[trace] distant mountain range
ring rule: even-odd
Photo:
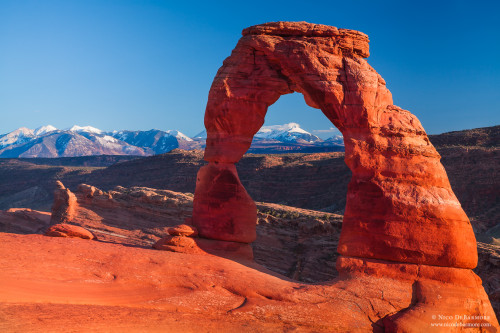
[[[123,155],[146,156],[165,153],[177,148],[186,150],[201,149],[205,148],[206,130],[191,138],[176,130],[169,130],[165,131],[154,129],[147,131],[133,131],[127,130],[106,132],[90,126],[74,126],[68,129],[58,129],[48,124],[34,130],[23,127],[9,133],[0,135],[0,158],[42,158],[88,156],[99,155]],[[249,152],[256,153],[313,152],[344,151],[343,138],[339,135],[323,140],[301,128],[296,122],[282,125],[263,126],[255,136]]]

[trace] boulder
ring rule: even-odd
[[[46,236],[57,237],[72,237],[92,240],[96,238],[93,233],[84,228],[79,226],[61,223],[61,224],[52,225],[45,233]]]

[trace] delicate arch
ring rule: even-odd
[[[230,241],[249,243],[255,239],[256,206],[241,184],[234,165],[249,148],[253,137],[263,124],[268,107],[282,95],[296,91],[303,94],[307,104],[322,111],[343,134],[346,152],[345,161],[353,174],[349,185],[343,226],[338,250],[340,255],[443,266],[474,268],[477,261],[475,238],[468,219],[451,189],[446,173],[439,161],[440,157],[430,142],[418,119],[412,114],[393,105],[392,97],[382,78],[365,60],[368,55],[368,37],[360,32],[304,22],[276,22],[246,28],[236,47],[218,71],[210,90],[205,116],[205,126],[208,134],[205,159],[210,163],[199,171],[194,201],[193,223],[199,230],[202,237]]]

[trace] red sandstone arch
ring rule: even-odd
[[[193,222],[202,237],[250,244],[255,238],[256,207],[240,182],[234,165],[249,148],[253,137],[263,124],[267,109],[282,95],[296,91],[302,93],[308,105],[320,109],[344,135],[346,153],[345,161],[353,174],[349,185],[343,227],[338,250],[340,255],[411,263],[464,268],[475,268],[477,261],[476,242],[470,223],[453,192],[438,154],[428,139],[423,127],[414,115],[393,105],[392,97],[383,79],[365,60],[368,55],[368,37],[360,32],[304,22],[276,22],[246,28],[236,47],[220,68],[211,87],[205,117],[205,124],[208,134],[205,159],[210,163],[199,170],[194,202]]]

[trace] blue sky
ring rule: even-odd
[[[500,6],[498,1],[233,1],[197,1],[69,0],[53,1],[0,0],[0,133],[5,133],[22,126],[33,128],[49,123],[61,129],[75,124],[95,126],[104,130],[122,129],[147,130],[152,128],[180,130],[188,135],[194,135],[203,129],[203,117],[210,85],[217,70],[236,44],[244,27],[271,21],[305,21],[358,30],[368,34],[371,41],[369,62],[384,78],[393,94],[395,104],[416,114],[429,134],[500,124]],[[266,120],[267,125],[298,122],[307,130],[327,130],[332,126],[319,111],[306,106],[300,94],[285,95],[270,108]]]

